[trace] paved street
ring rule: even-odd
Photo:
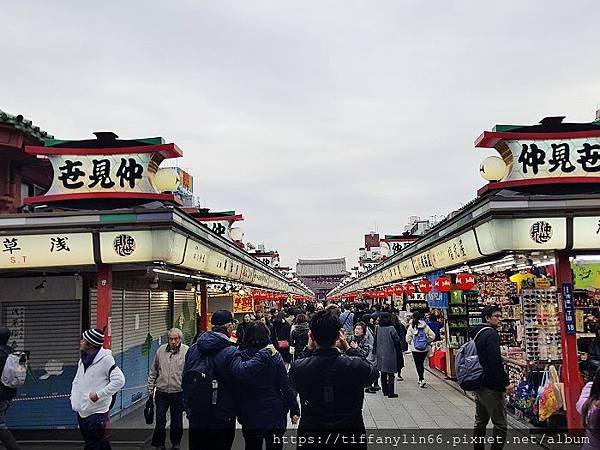
[[[406,366],[403,371],[404,381],[396,381],[396,392],[400,396],[395,399],[386,398],[379,392],[375,394],[365,394],[364,418],[366,426],[373,439],[394,438],[398,440],[396,445],[392,444],[378,445],[375,440],[369,447],[375,449],[387,449],[410,444],[410,448],[472,448],[472,445],[462,445],[462,439],[469,439],[473,425],[474,407],[473,402],[449,384],[431,373],[426,372],[427,389],[418,387],[416,373],[410,355],[406,355]],[[149,442],[153,427],[144,423],[141,408],[121,419],[113,423],[113,432],[118,439],[113,440],[113,447],[121,449],[151,449]],[[73,442],[61,442],[53,445],[34,443],[28,443],[22,447],[29,449],[51,449],[80,448],[81,444]],[[418,439],[428,436],[435,438],[443,437],[443,445],[418,445]],[[511,436],[527,436],[522,434],[525,430],[514,420],[510,420]],[[238,431],[233,449],[242,449],[244,444],[242,434]],[[540,448],[537,445],[506,445],[506,449]],[[290,424],[287,435],[291,437],[295,436],[295,427]],[[187,448],[187,432],[182,443],[182,448]],[[453,440],[461,440],[461,445],[452,447]],[[411,444],[414,435],[417,444]],[[283,448],[296,448],[290,444]],[[565,445],[554,448],[569,448]]]

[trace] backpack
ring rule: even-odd
[[[211,355],[202,353],[195,343],[188,351],[186,355],[182,376],[183,406],[189,416],[209,416],[212,410],[217,403],[218,397],[218,383],[216,376],[214,360]]]
[[[476,340],[480,333],[485,330],[492,328],[486,326],[479,330],[472,340],[469,341],[460,347],[455,357],[456,377],[461,388],[466,391],[474,391],[480,389],[483,383],[484,370],[480,363],[476,345]]]
[[[426,350],[428,345],[428,341],[424,328],[418,328],[417,332],[413,339],[413,346],[416,351],[424,351]]]
[[[3,385],[9,388],[13,388],[13,389],[24,386],[27,372],[27,357],[26,353],[19,352],[15,352],[8,354],[0,379]]]

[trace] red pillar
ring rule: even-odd
[[[207,281],[199,281],[200,295],[200,306],[199,317],[200,321],[199,325],[200,329],[199,331],[208,331],[208,300]]]
[[[573,284],[570,260],[569,259],[569,252],[565,251],[556,252],[556,284],[558,293],[560,314],[561,332],[562,352],[563,356],[562,367],[562,379],[565,389],[565,403],[567,419],[567,425],[569,430],[583,429],[582,419],[575,407],[583,385],[583,381],[579,369],[579,365],[576,335],[570,335],[566,334],[562,291],[562,287],[564,283]]]
[[[111,349],[110,325],[109,322],[111,308],[112,288],[112,271],[110,266],[101,265],[98,266],[97,279],[97,318],[96,327],[104,330],[105,335],[104,344],[104,348]]]

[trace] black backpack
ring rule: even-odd
[[[213,355],[202,353],[198,348],[197,344],[193,344],[186,354],[184,367],[182,375],[183,407],[189,416],[209,416],[217,403],[218,399],[218,380],[217,382]]]

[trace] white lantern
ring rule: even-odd
[[[158,192],[176,192],[180,184],[180,179],[179,174],[176,168],[169,167],[171,168],[165,168],[159,169],[155,175],[154,174],[153,184],[155,188]]]
[[[244,236],[243,228],[239,227],[232,227],[230,231],[230,235],[232,240],[235,241],[242,241]]]
[[[483,160],[480,166],[480,174],[484,179],[492,182],[496,182],[502,180],[506,176],[507,168],[506,164],[500,157],[496,156],[490,156]]]

